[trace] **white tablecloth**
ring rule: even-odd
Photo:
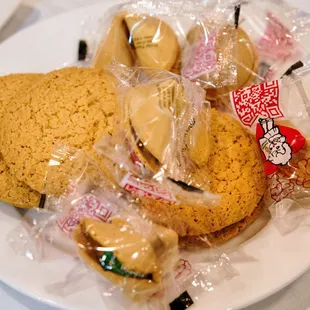
[[[0,42],[4,40],[16,32],[28,26],[41,20],[66,11],[79,7],[92,4],[101,0],[23,0],[21,5],[14,15],[4,28],[0,30]],[[310,271],[295,282],[281,291],[263,301],[243,310],[310,310],[310,295],[309,291],[310,283]],[[0,282],[0,309],[7,310],[55,310],[55,308],[50,307],[22,295]],[[294,4],[310,10],[310,0],[291,0]],[[8,0],[0,0],[1,1],[10,1]]]

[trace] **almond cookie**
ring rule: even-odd
[[[179,241],[180,247],[190,249],[188,248],[205,247],[220,245],[228,241],[237,236],[241,233],[253,223],[261,214],[263,210],[263,204],[259,204],[250,215],[244,218],[240,221],[215,232],[207,234],[194,236],[189,236],[181,237]]]
[[[37,192],[33,190],[23,182],[17,180],[15,176],[11,174],[9,169],[6,165],[1,154],[0,157],[0,200],[8,204],[12,205],[16,207],[25,208],[31,208],[38,207],[40,200],[41,195]]]
[[[45,175],[55,144],[60,143],[84,150],[92,158],[96,160],[92,147],[105,131],[109,130],[110,119],[113,115],[116,102],[116,97],[108,76],[103,71],[87,68],[66,68],[47,74],[34,85],[30,87],[19,96],[15,98],[4,114],[1,130],[2,154],[11,171],[18,179],[39,192],[43,192]]]
[[[0,77],[0,90],[1,88],[0,97],[0,117],[2,117],[8,106],[11,102],[14,97],[18,96],[18,94],[26,89],[36,82],[44,75],[41,74],[12,74]]]
[[[16,206],[16,207],[27,208],[37,207],[40,200],[40,194],[29,187],[24,183],[18,180],[10,171],[1,154],[0,156],[0,200],[6,203]],[[40,79],[44,75],[36,74],[12,74],[0,78],[0,118],[2,121],[2,117],[8,106],[12,104],[12,100],[17,96]],[[1,147],[0,152],[2,151],[3,147]]]
[[[167,204],[162,202],[141,198],[142,202],[141,210],[151,219],[155,222],[175,230],[180,237],[201,235],[215,232],[240,221],[246,217],[250,216],[260,201],[267,187],[266,176],[265,178],[263,163],[254,138],[232,117],[212,109],[211,126],[211,152],[207,164],[200,167],[209,177],[210,182],[209,186],[212,192],[221,196],[221,203],[215,207],[187,205],[183,204],[179,205]]]

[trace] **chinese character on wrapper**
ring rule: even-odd
[[[127,191],[131,193],[136,196],[149,198],[160,201],[172,203],[175,203],[175,197],[168,191],[167,191],[161,187],[157,184],[152,183],[144,181],[141,180],[136,178],[132,175],[129,172],[123,179],[121,182],[121,186]]]
[[[74,204],[68,215],[64,217],[57,220],[57,223],[59,227],[63,232],[71,237],[72,233],[75,228],[80,222],[82,218],[92,218],[100,220],[104,222],[108,221],[112,214],[111,209],[103,204],[100,200],[93,195],[89,194],[82,197]]]
[[[282,110],[281,112],[279,97],[279,83],[276,79],[276,81],[268,82],[261,84],[251,86],[246,88],[240,89],[231,93],[231,103],[236,115],[244,126],[250,128],[254,128],[260,116],[267,118],[275,119],[280,118],[284,116]]]

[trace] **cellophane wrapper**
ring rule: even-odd
[[[170,71],[181,75],[189,79],[199,82],[203,87],[210,88],[236,84],[236,66],[234,61],[235,45],[235,10],[233,6],[224,6],[218,1],[208,2],[201,0],[190,1],[186,0],[173,0],[165,1],[150,0],[146,1],[133,1],[115,7],[114,12],[109,11],[101,28],[101,39],[97,46],[97,50],[92,64],[97,68],[103,68],[112,61],[117,61],[129,67],[138,66]]]
[[[55,268],[64,260],[72,262],[72,267],[64,277],[64,281],[50,283],[45,288],[49,293],[64,296],[81,292],[94,286],[98,289],[102,297],[102,303],[112,309],[176,309],[180,304],[188,307],[197,301],[206,293],[210,293],[221,283],[235,277],[237,273],[226,254],[211,246],[209,254],[179,251],[177,234],[172,230],[155,224],[138,214],[137,200],[133,200],[124,192],[113,186],[105,179],[96,166],[82,151],[71,147],[58,145],[54,150],[46,176],[46,186],[51,186],[50,182],[56,183],[55,175],[62,176],[59,180],[64,181],[65,171],[70,171],[68,161],[73,169],[68,175],[67,188],[61,183],[62,194],[54,197],[49,196],[43,209],[33,209],[26,213],[21,224],[8,234],[8,241],[17,253],[33,261],[43,263],[53,261]]]
[[[210,138],[210,108],[209,103],[205,101],[205,91],[201,88],[188,80],[172,73],[165,71],[143,68],[130,68],[117,64],[105,68],[112,73],[115,78],[116,87],[119,103],[119,111],[115,113],[115,121],[113,134],[104,138],[94,146],[96,151],[114,162],[113,171],[115,183],[139,196],[147,196],[173,203],[184,202],[195,204],[203,204],[209,206],[216,205],[220,197],[208,191],[208,176],[199,168],[208,162],[211,147]]]
[[[303,12],[284,1],[280,0],[273,1],[267,0],[261,1],[249,1],[245,3],[241,3],[240,27],[246,30],[252,41],[254,42],[258,56],[258,70],[256,80],[258,82],[275,80],[280,78],[286,71],[289,67],[309,54],[309,49],[308,44],[310,37],[308,16]]]
[[[310,103],[309,99],[310,71],[308,67],[304,66],[283,77],[282,79],[251,86],[247,88],[238,90],[230,94],[230,103],[235,116],[242,124],[256,135],[257,144],[260,148],[269,185],[265,198],[274,221],[281,234],[286,234],[303,225],[309,225],[310,215],[309,207],[310,181],[309,157],[310,117]]]
[[[223,6],[237,6],[239,15],[236,15],[237,28],[236,32],[234,61],[236,65],[237,79],[235,85],[228,85],[207,90],[207,98],[218,108],[226,110],[229,108],[229,92],[267,81],[271,82],[282,77],[289,68],[298,61],[304,61],[308,63],[309,45],[310,37],[309,18],[307,14],[291,6],[285,0],[266,0],[258,1],[254,0],[246,1],[221,1]]]
[[[21,224],[10,235],[10,239],[14,248],[19,252],[38,260],[44,260],[52,256],[49,251],[54,252],[53,247],[48,246],[56,244],[58,248],[68,250],[71,254],[75,252],[72,248],[72,244],[71,239],[73,231],[81,219],[85,217],[108,221],[114,214],[131,207],[130,200],[127,199],[126,193],[116,186],[101,173],[95,163],[91,161],[84,151],[65,145],[60,144],[55,146],[47,169],[45,181],[45,190],[51,194],[46,195],[45,203],[41,205],[41,209],[32,209],[27,211]]]

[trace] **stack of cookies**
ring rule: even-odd
[[[210,185],[206,190],[210,189],[214,193],[220,195],[220,202],[217,206],[188,204],[173,204],[160,201],[156,201],[146,198],[141,198],[142,202],[140,208],[145,215],[156,223],[172,229],[178,233],[180,244],[185,247],[207,247],[227,241],[241,232],[258,217],[263,207],[262,199],[267,187],[267,182],[260,153],[259,152],[254,137],[241,126],[239,122],[227,114],[226,115],[212,108],[211,117],[211,132],[210,155],[202,151],[205,146],[201,145],[201,152],[206,158],[206,163],[200,165],[199,170],[204,172],[209,177]]]
[[[19,74],[0,77],[1,92],[0,97],[1,106],[0,110],[1,122],[1,156],[0,161],[1,169],[0,180],[1,178],[0,200],[18,207],[27,208],[38,207],[42,193],[47,194],[44,185],[46,173],[55,143],[60,143],[84,150],[105,171],[105,166],[93,150],[92,147],[103,134],[112,130],[112,119],[116,102],[116,97],[109,78],[103,71],[92,69],[68,68],[42,75],[38,74]],[[55,189],[59,186],[55,183]]]
[[[61,178],[55,177],[47,189],[45,185],[46,173],[56,144],[61,144],[84,150],[110,181],[113,177],[113,166],[109,160],[97,154],[92,147],[104,136],[113,134],[114,115],[117,101],[111,79],[104,71],[88,68],[66,68],[46,74],[21,74],[11,75],[0,78],[1,91],[0,100],[1,129],[0,133],[1,149],[0,200],[17,207],[28,208],[38,207],[42,194],[56,194],[62,184]],[[236,235],[251,223],[259,215],[261,208],[260,201],[266,189],[266,180],[260,155],[253,137],[235,120],[230,116],[213,109],[210,122],[209,118],[202,118],[209,123],[201,128],[211,127],[211,140],[199,138],[194,152],[190,152],[199,168],[197,172],[206,174],[210,182],[204,189],[220,196],[220,205],[210,205],[174,204],[161,202],[151,199],[141,198],[140,211],[156,223],[175,230],[179,236],[181,244],[186,247],[193,246],[208,246],[208,242],[219,243],[227,240]],[[156,152],[160,139],[147,139],[148,143],[143,146],[160,161],[160,157]],[[137,131],[140,128],[137,124],[153,113],[151,110],[141,114],[136,113],[132,123]],[[138,93],[130,97],[134,104],[144,99]],[[155,111],[160,100],[155,100],[148,108]],[[141,137],[149,132],[142,130]],[[139,156],[144,156],[145,152],[138,152]],[[141,126],[147,130],[152,130],[146,126]]]

